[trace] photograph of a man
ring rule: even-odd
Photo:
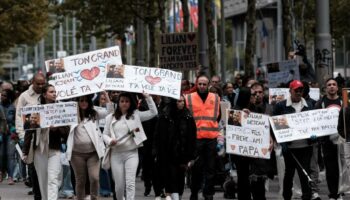
[[[279,130],[286,129],[290,128],[288,124],[288,122],[285,116],[281,116],[283,117],[273,118],[273,120],[274,126],[276,130]]]
[[[121,65],[109,65],[107,68],[107,78],[124,78],[124,65],[120,64]]]
[[[229,111],[228,124],[229,125],[237,126],[241,126],[241,111]]]

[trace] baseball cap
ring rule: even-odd
[[[294,80],[290,83],[289,88],[294,90],[298,88],[303,88],[304,86],[302,82],[298,80]]]

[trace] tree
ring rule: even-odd
[[[11,47],[17,44],[34,44],[40,40],[45,34],[48,26],[48,7],[49,5],[47,0],[33,0],[29,1],[13,0],[2,0],[0,3],[0,52],[6,51]]]
[[[253,60],[255,49],[255,39],[256,33],[255,35],[256,29],[256,25],[255,27],[256,21],[256,0],[248,0],[248,7],[246,16],[247,32],[246,42],[245,55],[245,75],[248,77],[253,77],[254,75],[254,69]]]
[[[285,58],[289,57],[288,56],[288,53],[293,50],[292,45],[292,31],[291,12],[291,7],[290,9],[291,1],[289,0],[283,0],[282,3],[283,17],[282,15],[283,25],[283,42],[285,54]]]
[[[205,3],[205,11],[206,23],[208,40],[208,44],[209,64],[209,71],[210,75],[216,75],[217,57],[216,53],[215,36],[215,30],[213,22],[214,11],[213,8],[213,1],[211,0],[206,0]]]
[[[188,0],[181,0],[183,15],[184,24],[184,28],[183,30],[184,32],[188,32],[189,30],[189,23],[190,17],[188,5]]]

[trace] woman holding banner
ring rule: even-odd
[[[34,165],[37,173],[41,195],[43,199],[48,199],[53,200],[58,199],[58,192],[61,185],[61,175],[62,171],[61,158],[61,150],[60,152],[61,143],[67,139],[68,134],[69,130],[69,126],[64,126],[58,127],[45,128],[30,130],[26,131],[24,140],[23,155],[23,160],[28,163],[30,159],[28,157],[29,152],[31,147],[33,148],[34,154]],[[40,95],[39,100],[41,104],[46,104],[55,103],[56,99],[56,91],[53,85],[45,85],[43,88],[42,94]],[[33,138],[33,146],[31,144]]]
[[[67,158],[71,163],[75,176],[76,183],[75,188],[77,200],[83,200],[85,197],[85,191],[86,175],[87,173],[90,183],[90,194],[91,200],[96,200],[98,196],[99,182],[100,160],[104,154],[105,146],[102,138],[102,134],[99,128],[98,121],[104,118],[108,115],[109,111],[112,112],[113,107],[107,95],[105,93],[107,105],[107,110],[95,110],[93,106],[92,95],[82,96],[78,98],[78,108],[79,124],[71,126],[67,142]]]
[[[141,121],[146,121],[151,119],[158,114],[157,108],[152,98],[147,94],[143,94],[150,110],[144,111],[139,111],[131,93],[124,92],[119,95],[118,100],[118,106],[114,113],[107,116],[103,136],[105,142],[110,148],[110,155],[107,154],[105,159],[109,159],[115,184],[115,188],[117,199],[123,199],[124,195],[124,190],[126,190],[126,200],[135,200],[135,183],[136,173],[139,161],[138,148],[142,146],[142,142],[147,139],[142,126]]]

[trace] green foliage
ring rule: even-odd
[[[48,4],[47,0],[1,0],[0,3],[0,52],[3,52],[7,50],[11,47],[17,44],[33,44],[37,42],[45,35],[48,24]]]

